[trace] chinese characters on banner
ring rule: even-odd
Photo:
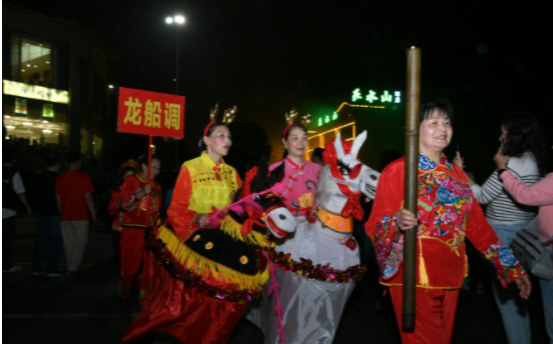
[[[185,97],[126,88],[120,88],[118,111],[118,132],[176,138],[184,138],[184,113]]]

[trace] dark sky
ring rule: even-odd
[[[237,1],[46,1],[18,0],[18,6],[77,23],[90,29],[118,55],[119,59],[110,62],[108,82],[120,86],[174,94],[176,28],[165,24],[164,17],[179,13],[186,17],[186,24],[180,28],[181,58],[181,93],[187,97],[186,136],[195,140],[200,130],[200,124],[208,121],[209,108],[219,100],[223,109],[238,104],[240,118],[261,123],[273,141],[278,139],[284,127],[284,113],[295,105],[302,113],[315,111],[318,106],[338,107],[341,102],[349,100],[351,92],[355,87],[405,89],[405,49],[412,45],[423,48],[422,93],[425,98],[444,97],[450,99],[456,111],[455,138],[470,150],[466,155],[479,154],[478,145],[490,146],[485,154],[494,154],[502,116],[517,110],[527,111],[536,115],[551,138],[553,125],[550,107],[553,101],[551,81],[551,57],[546,52],[551,44],[550,10],[546,2],[503,2],[387,1],[269,1],[259,0]]]

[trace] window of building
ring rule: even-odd
[[[58,88],[55,81],[56,55],[56,47],[49,41],[29,36],[15,32],[11,32],[11,52],[10,56],[11,74],[11,80],[32,85],[42,86],[50,88]]]
[[[49,44],[45,44],[29,39],[23,38],[21,41],[21,81],[28,84],[47,87],[51,87],[51,49]]]
[[[59,148],[68,146],[68,135],[69,131],[68,116],[67,93],[67,48],[64,44],[6,29],[3,33],[6,50],[4,56],[7,58],[3,62],[3,93],[2,97],[3,121],[9,138],[15,142],[26,142],[30,145],[36,144]]]

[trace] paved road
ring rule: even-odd
[[[116,271],[110,233],[92,231],[81,271],[84,279],[78,283],[65,278],[31,277],[32,252],[36,231],[36,217],[19,217],[15,243],[15,261],[24,267],[24,272],[2,275],[3,298],[3,320],[2,343],[72,344],[105,343],[117,343],[139,309],[136,295],[130,307],[121,310],[115,291],[116,283]],[[382,309],[376,309],[377,298],[381,292],[375,281],[375,276],[369,276],[358,284],[347,305],[334,343],[401,343],[394,315],[386,298],[381,298]],[[469,291],[462,291],[457,313],[453,344],[506,343],[500,316],[490,294],[482,295]],[[229,342],[233,344],[257,344],[263,342],[263,335],[257,328],[246,320],[240,320]],[[546,335],[541,314],[541,300],[538,293],[533,293],[530,303],[532,320],[533,344],[546,344]],[[153,335],[139,343],[162,344],[179,343],[169,335]],[[64,255],[60,259],[60,271],[64,268]]]

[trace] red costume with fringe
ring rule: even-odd
[[[139,174],[127,177],[121,189],[121,196],[119,202],[120,208],[124,211],[123,216],[120,246],[121,250],[121,262],[120,275],[118,285],[118,292],[120,297],[127,300],[130,296],[132,284],[138,277],[140,273],[142,264],[145,245],[144,240],[144,229],[149,227],[151,223],[158,219],[161,202],[161,188],[157,182],[151,181],[152,190],[149,196],[145,196],[138,200],[136,195],[138,190],[148,184],[147,179]],[[147,209],[147,200],[150,199],[149,215]]]
[[[222,246],[213,240],[203,243],[205,238],[204,231],[210,230],[200,228],[193,220],[196,214],[207,214],[231,204],[231,193],[240,188],[242,183],[235,170],[223,161],[217,165],[204,151],[201,156],[183,164],[175,187],[171,204],[168,210],[168,218],[172,228],[155,227],[147,240],[148,248],[143,274],[149,283],[143,285],[142,296],[143,310],[134,320],[122,339],[123,342],[137,339],[145,336],[152,332],[169,333],[183,343],[205,344],[210,343],[226,343],[229,338],[236,323],[246,309],[253,292],[245,291],[249,288],[254,290],[256,285],[263,284],[268,277],[268,273],[247,279],[246,285],[237,278],[235,272],[203,258],[189,248],[199,243],[210,253],[215,252]],[[240,233],[242,226],[228,217],[223,222],[221,232],[235,233],[231,236],[247,237]],[[250,238],[260,234],[256,232],[246,236]],[[266,271],[266,264],[258,268]],[[248,258],[241,263],[248,264]]]

